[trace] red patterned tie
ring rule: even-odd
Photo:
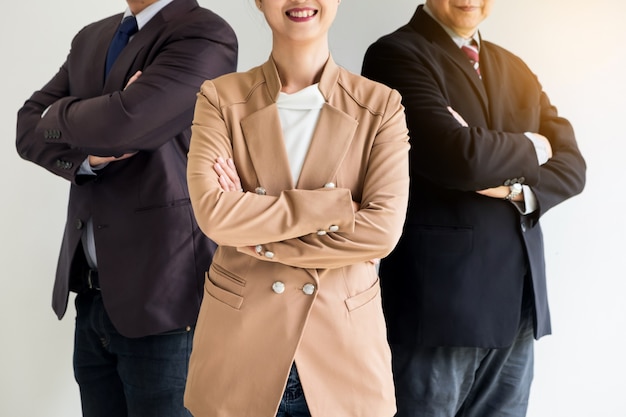
[[[480,78],[481,76],[479,65],[479,57],[478,48],[477,44],[475,40],[471,40],[469,44],[463,45],[461,49],[468,57],[473,67],[477,73]]]

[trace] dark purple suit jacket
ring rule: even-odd
[[[69,55],[57,74],[39,91],[35,92],[18,112],[17,147],[20,156],[71,182],[67,221],[59,258],[52,305],[59,318],[65,314],[69,291],[79,288],[80,275],[85,266],[80,239],[87,219],[93,219],[100,283],[105,307],[118,331],[127,337],[138,337],[194,325],[202,298],[204,273],[209,266],[215,246],[198,228],[191,208],[186,181],[186,163],[196,94],[202,81],[237,70],[237,39],[231,27],[219,16],[199,6],[196,0],[175,0],[157,14],[139,31],[117,59],[105,82],[104,71],[107,48],[123,16],[116,15],[86,26],[74,38]],[[129,159],[108,164],[96,177],[76,174],[88,154],[104,156],[121,155],[129,152],[138,152]],[[129,79],[138,69],[144,73],[124,91]]]
[[[407,116],[411,145],[411,186],[409,208],[403,236],[394,252],[382,261],[380,269],[383,302],[391,343],[414,343],[430,346],[502,347],[510,345],[518,329],[524,284],[532,291],[535,309],[535,338],[551,332],[546,286],[543,239],[538,219],[551,208],[582,191],[585,183],[586,164],[580,154],[571,124],[558,115],[535,76],[521,59],[493,43],[482,41],[480,52],[481,81],[466,57],[440,25],[425,13],[421,5],[409,23],[370,46],[363,62],[363,75],[391,86],[402,94]],[[513,180],[529,185],[538,199],[539,209],[530,215],[523,216],[510,202],[478,195],[475,191],[507,184]],[[539,167],[534,148],[523,132],[539,132],[550,140],[554,157]],[[450,105],[468,122],[469,128],[462,127],[447,110]]]

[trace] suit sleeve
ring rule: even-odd
[[[130,152],[155,150],[169,140],[189,127],[192,118],[195,95],[203,80],[236,70],[237,56],[237,42],[233,30],[220,19],[210,20],[196,18],[178,26],[150,56],[140,78],[126,89],[90,98],[82,98],[67,94],[54,101],[40,120],[18,117],[18,124],[23,125],[18,134],[18,150],[22,156],[48,169],[52,168],[48,152],[63,146],[83,155],[115,156]],[[41,91],[35,93],[25,105],[23,114],[33,113],[32,108],[42,106],[41,98],[50,96],[49,88],[57,85],[61,78],[58,76]],[[72,50],[80,51],[86,45],[80,45],[82,37],[76,37]],[[71,83],[72,77],[83,77],[87,75],[66,74],[62,76]],[[70,59],[81,59],[72,55],[70,51]]]
[[[488,109],[483,108],[475,91],[460,70],[442,57],[442,52],[425,48],[417,49],[413,43],[384,38],[375,43],[367,50],[362,69],[363,75],[398,89],[403,96],[412,145],[411,174],[444,189],[470,192],[503,185],[507,179],[520,178],[536,192],[542,213],[559,202],[580,192],[584,183],[584,163],[576,145],[571,124],[557,115],[556,109],[551,105],[535,77],[521,61],[509,54],[507,62],[502,62],[503,68],[499,68],[506,77],[498,81],[501,89],[505,89],[498,97],[497,114],[490,114]],[[539,166],[533,145],[523,134],[527,131],[544,134],[551,142],[555,155],[546,165]],[[446,109],[449,105],[464,117],[469,126],[464,128]],[[509,85],[517,90],[505,90]]]
[[[71,148],[67,143],[46,143],[42,137],[34,132],[42,119],[42,115],[48,107],[69,94],[69,83],[67,67],[67,62],[65,62],[54,77],[39,91],[35,92],[18,112],[16,148],[19,154],[23,159],[32,161],[56,175],[71,181],[75,181],[77,172],[81,164],[88,155],[85,151]]]

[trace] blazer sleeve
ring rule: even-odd
[[[325,188],[314,190],[294,189],[282,191],[278,196],[258,195],[252,192],[223,192],[219,186],[217,174],[212,169],[217,156],[232,157],[232,149],[229,134],[219,108],[219,99],[211,82],[207,80],[197,101],[189,155],[188,180],[192,204],[200,228],[219,245],[237,247],[240,252],[256,257],[250,246],[263,245],[263,252],[273,252],[274,258],[259,257],[265,261],[276,262],[296,267],[315,268],[337,267],[384,256],[391,250],[399,238],[406,210],[408,195],[408,139],[405,119],[399,96],[395,94],[381,125],[368,164],[360,211],[355,214],[352,207],[352,196],[350,190],[342,188]],[[329,225],[339,226],[339,232],[331,232],[321,236],[316,232],[327,229]],[[251,167],[237,167],[242,179]]]
[[[406,215],[409,187],[409,163],[408,152],[410,148],[404,108],[401,103],[401,98],[397,91],[391,90],[379,126],[374,131],[375,136],[369,159],[365,161],[367,173],[363,184],[360,208],[355,214],[354,230],[329,233],[320,237],[315,233],[306,235],[296,239],[268,244],[266,248],[277,255],[270,261],[278,262],[301,268],[337,268],[361,262],[384,258],[393,250],[401,235]],[[328,211],[336,209],[329,206]]]

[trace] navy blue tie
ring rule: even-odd
[[[117,31],[109,47],[106,60],[105,73],[105,79],[108,74],[113,64],[118,56],[129,41],[130,37],[135,34],[138,30],[136,19],[134,16],[129,16],[124,18]]]

